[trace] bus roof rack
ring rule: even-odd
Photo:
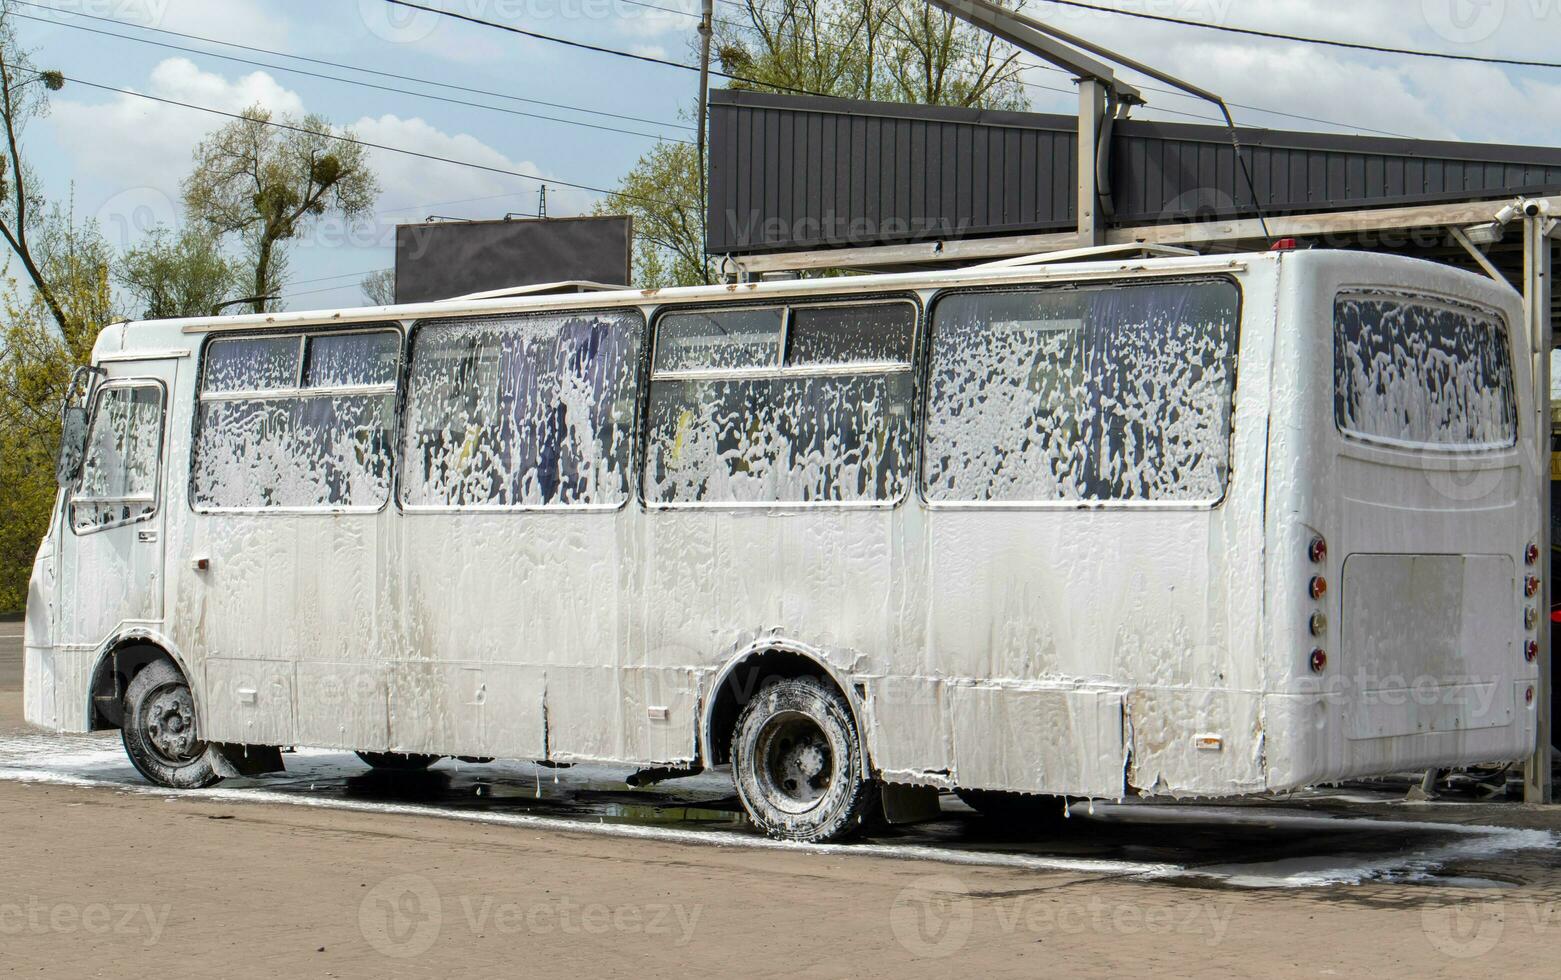
[[[618,291],[630,288],[628,285],[604,283],[584,280],[569,280],[554,282],[508,287],[452,297],[441,302],[447,302],[502,298],[520,296],[595,292],[602,291]]]
[[[1112,244],[1045,252],[1013,257],[965,267],[972,270],[991,270],[1123,256],[1166,257],[1200,255],[1198,251],[1185,247],[1143,242]]]

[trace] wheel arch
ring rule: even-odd
[[[731,656],[713,678],[702,714],[701,729],[702,755],[707,767],[729,762],[733,729],[743,707],[764,684],[774,679],[815,676],[833,686],[845,700],[862,747],[863,776],[871,777],[871,768],[867,734],[863,722],[862,696],[820,650],[798,642],[775,637],[768,637],[749,645]]]
[[[132,628],[118,632],[101,647],[89,676],[87,691],[88,731],[118,730],[122,724],[122,700],[130,681],[148,665],[159,660],[168,660],[188,680],[197,718],[203,719],[203,694],[184,658],[166,637],[152,629]]]

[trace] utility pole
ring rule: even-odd
[[[714,0],[702,0],[701,19],[698,29],[701,48],[697,119],[697,156],[701,237],[708,242],[707,137],[707,125],[710,55],[711,41],[713,30],[713,10]],[[704,264],[708,270],[708,261]],[[708,282],[708,271],[705,277]]]

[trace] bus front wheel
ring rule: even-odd
[[[187,680],[173,663],[157,659],[138,672],[125,691],[122,738],[127,754],[135,768],[149,781],[160,786],[179,789],[207,788],[221,780],[207,756],[207,744],[198,738],[193,698]]]
[[[863,746],[847,703],[839,693],[813,676],[781,680],[763,687],[737,718],[732,745],[733,776],[740,799],[753,822],[771,838],[819,843],[839,840],[860,832],[878,801],[877,783],[864,776]]]

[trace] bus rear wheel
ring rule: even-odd
[[[404,772],[413,772],[424,771],[440,760],[440,756],[414,754],[367,752],[356,752],[357,756],[373,769]]]
[[[732,745],[733,775],[739,797],[753,823],[772,838],[817,843],[841,840],[861,831],[879,799],[876,782],[864,776],[863,748],[848,705],[839,693],[811,676],[784,680],[765,686],[743,710],[736,723]]]
[[[207,744],[198,738],[193,697],[186,678],[170,660],[155,660],[140,671],[128,686],[124,699],[123,743],[133,766],[153,784],[176,789],[194,789],[208,787],[221,780],[207,756]]]

